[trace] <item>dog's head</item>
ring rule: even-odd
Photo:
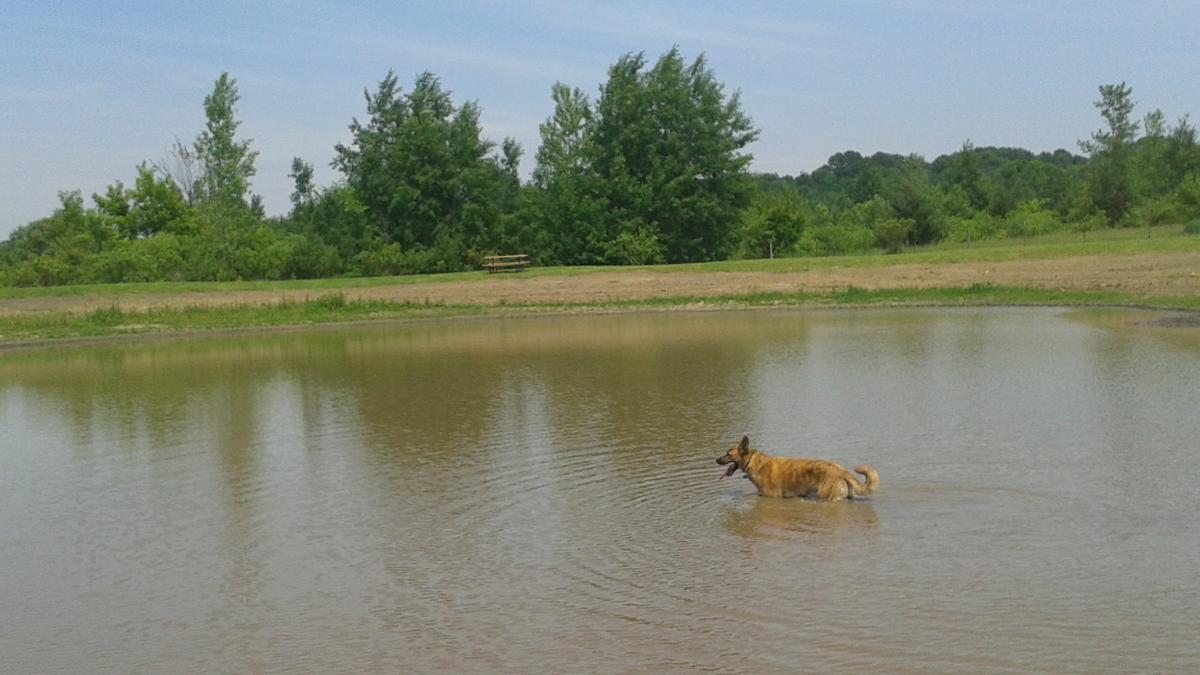
[[[749,437],[744,435],[739,444],[732,447],[723,455],[716,460],[717,465],[728,465],[727,469],[721,478],[729,476],[739,469],[744,470],[751,455],[757,451],[749,447]]]

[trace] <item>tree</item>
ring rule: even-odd
[[[890,254],[899,253],[912,232],[914,224],[911,219],[903,218],[899,219],[891,218],[876,223],[874,230],[876,244]]]
[[[755,202],[745,213],[742,220],[738,256],[745,258],[775,258],[778,254],[792,250],[805,228],[808,218],[806,206],[801,198],[793,192],[779,194],[761,193],[756,197]]]
[[[678,262],[719,259],[728,254],[741,210],[749,204],[754,186],[746,171],[752,156],[740,152],[759,134],[741,108],[738,92],[726,97],[723,86],[708,67],[703,54],[687,65],[675,47],[646,72],[644,54],[627,54],[612,66],[596,106],[591,135],[591,168],[603,187],[607,213],[614,233],[642,233],[659,239],[667,262]]]
[[[521,236],[524,245],[534,251],[537,258],[542,264],[584,264],[605,262],[609,252],[606,245],[612,238],[608,229],[607,206],[597,177],[592,168],[591,135],[594,131],[591,103],[582,90],[557,82],[550,89],[555,111],[539,127],[541,142],[536,154],[531,189],[527,191],[523,210],[525,229]]]
[[[249,180],[255,173],[254,162],[258,152],[249,150],[250,141],[236,141],[235,136],[240,123],[235,117],[235,107],[240,98],[237,88],[237,81],[226,72],[217,79],[212,93],[205,97],[206,128],[198,137],[194,145],[196,161],[200,168],[200,174],[197,181],[197,193],[201,199],[226,205],[244,205],[249,187]]]
[[[59,192],[60,207],[50,216],[18,228],[11,234],[3,255],[14,268],[10,278],[17,285],[52,285],[95,282],[95,258],[115,237],[106,214],[85,208],[83,198],[79,191]]]
[[[514,224],[519,217],[522,188],[519,171],[521,157],[525,154],[523,147],[512,138],[506,137],[501,144],[501,153],[497,160],[501,175],[497,183],[496,201],[500,214],[498,232],[494,242],[501,250],[507,250],[517,233]]]
[[[169,177],[157,175],[154,169],[145,163],[137,168],[138,173],[133,190],[126,192],[130,202],[129,212],[124,221],[123,234],[127,239],[145,238],[161,232],[166,232],[178,229],[186,213],[186,205],[183,197],[174,183]]]
[[[179,191],[188,206],[196,204],[199,185],[200,168],[198,158],[194,149],[183,143],[177,136],[166,157],[154,163],[154,168],[163,176],[171,180]]]
[[[1099,87],[1101,98],[1094,103],[1107,124],[1107,128],[1093,132],[1090,141],[1080,141],[1080,147],[1092,157],[1087,178],[1092,201],[1103,210],[1111,225],[1119,222],[1131,209],[1135,198],[1130,147],[1136,136],[1139,124],[1131,118],[1135,102],[1131,101],[1132,90],[1123,83],[1103,85]]]
[[[293,179],[294,189],[290,196],[294,208],[297,209],[312,203],[315,187],[313,181],[313,167],[304,162],[300,157],[294,157],[292,163],[289,177]]]
[[[387,242],[397,243],[404,252],[431,251],[426,272],[461,268],[466,250],[487,250],[497,240],[500,210],[495,198],[499,182],[508,180],[498,158],[487,156],[494,144],[481,137],[479,106],[469,102],[457,108],[435,75],[426,71],[418,76],[410,93],[402,93],[394,73],[390,70],[374,94],[364,91],[369,119],[364,123],[355,118],[350,125],[351,144],[337,144],[333,166],[342,172],[370,219]],[[515,147],[509,147],[509,161],[516,161]]]
[[[589,168],[589,161],[587,144],[591,130],[592,114],[591,105],[586,94],[578,88],[573,89],[557,81],[551,88],[551,97],[555,105],[553,115],[539,126],[541,141],[536,156],[536,166],[532,174],[533,184],[543,189],[548,188],[555,178],[570,173],[582,173]]]
[[[884,190],[884,183],[881,170],[873,166],[868,165],[853,180],[847,190],[847,195],[855,204],[867,202],[877,197]]]
[[[887,199],[897,220],[911,224],[907,231],[908,243],[915,245],[923,245],[939,241],[944,235],[936,190],[930,185],[923,158],[914,156],[905,161],[900,176],[892,185],[887,195]]]
[[[945,172],[945,177],[949,184],[959,186],[968,198],[972,207],[977,210],[984,208],[987,204],[987,194],[979,164],[979,158],[972,143],[967,139],[959,151],[950,156],[949,165]]]
[[[101,217],[108,219],[113,223],[113,229],[120,231],[123,222],[128,216],[130,210],[129,195],[124,186],[123,182],[119,180],[107,187],[103,195],[93,193],[92,198]]]
[[[1190,174],[1200,173],[1200,143],[1197,142],[1195,125],[1190,124],[1188,115],[1183,115],[1178,120],[1177,124],[1168,131],[1168,142],[1165,157],[1165,162],[1170,169],[1173,180],[1177,184]]]

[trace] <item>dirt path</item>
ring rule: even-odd
[[[1055,259],[922,265],[902,265],[874,268],[838,268],[789,273],[612,271],[570,276],[496,276],[477,281],[435,282],[341,290],[348,299],[374,299],[401,302],[429,302],[455,304],[535,303],[540,304],[634,300],[684,296],[706,297],[767,292],[828,292],[853,286],[864,289],[962,287],[977,283],[1044,289],[1117,291],[1145,297],[1171,297],[1200,295],[1200,252],[1122,256],[1091,256]],[[114,296],[85,296],[0,300],[0,316],[48,312],[86,312],[115,304],[125,310],[204,305],[263,304],[310,299],[338,291],[290,290]]]

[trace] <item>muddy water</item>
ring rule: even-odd
[[[4,672],[668,671],[673,670],[919,672],[1107,672],[1200,670],[1200,332],[1135,325],[1139,314],[993,309],[690,314],[459,322],[2,354],[0,358],[0,649]],[[884,484],[875,498],[845,505],[757,498],[747,480],[719,478],[714,459],[744,431],[766,452],[875,465]]]

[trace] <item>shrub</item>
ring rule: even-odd
[[[1076,231],[1081,233],[1086,241],[1087,233],[1099,229],[1107,224],[1107,218],[1103,213],[1097,212],[1076,221],[1072,224],[1072,228]]]
[[[399,244],[393,242],[384,245],[365,249],[355,256],[351,262],[353,270],[364,276],[383,276],[400,274],[405,262],[405,255]]]
[[[810,256],[830,256],[865,252],[871,249],[874,244],[874,233],[867,228],[836,225],[829,225],[805,230],[793,248],[799,255]]]
[[[839,219],[840,224],[850,226],[859,226],[873,229],[876,224],[893,217],[892,209],[888,203],[880,197],[876,196],[866,201],[858,203],[843,211]]]
[[[608,244],[610,257],[625,264],[634,265],[643,265],[661,262],[663,258],[663,252],[661,242],[655,234],[640,228],[633,232],[623,232]]]
[[[1048,233],[1061,229],[1061,222],[1054,213],[1044,208],[1045,200],[1034,199],[1022,203],[1005,217],[1004,224],[1009,236],[1029,237]]]
[[[875,242],[888,253],[899,253],[902,249],[910,234],[914,225],[912,220],[907,218],[901,219],[891,218],[877,223],[874,230]]]
[[[968,217],[953,216],[946,218],[947,236],[952,241],[960,243],[968,243],[976,241],[996,238],[1001,231],[1000,220],[986,212],[977,212]]]
[[[343,308],[347,306],[348,300],[343,292],[338,292],[321,296],[314,300],[309,301],[310,305],[318,308],[334,310]]]
[[[1168,224],[1172,222],[1179,222],[1180,218],[1177,200],[1163,196],[1149,199],[1139,204],[1128,213],[1122,225],[1130,227],[1144,226],[1148,228]]]
[[[1190,219],[1200,217],[1200,173],[1189,173],[1181,181],[1174,194],[1174,200],[1180,216]]]
[[[95,267],[98,280],[107,283],[140,282],[166,280],[177,280],[183,278],[183,261],[180,241],[174,234],[160,234],[131,241],[118,240],[96,256]]]
[[[285,277],[301,279],[308,278],[324,278],[334,276],[341,272],[343,268],[342,260],[335,248],[322,242],[318,236],[311,234],[304,235],[292,235],[291,240],[291,255],[285,271]]]

